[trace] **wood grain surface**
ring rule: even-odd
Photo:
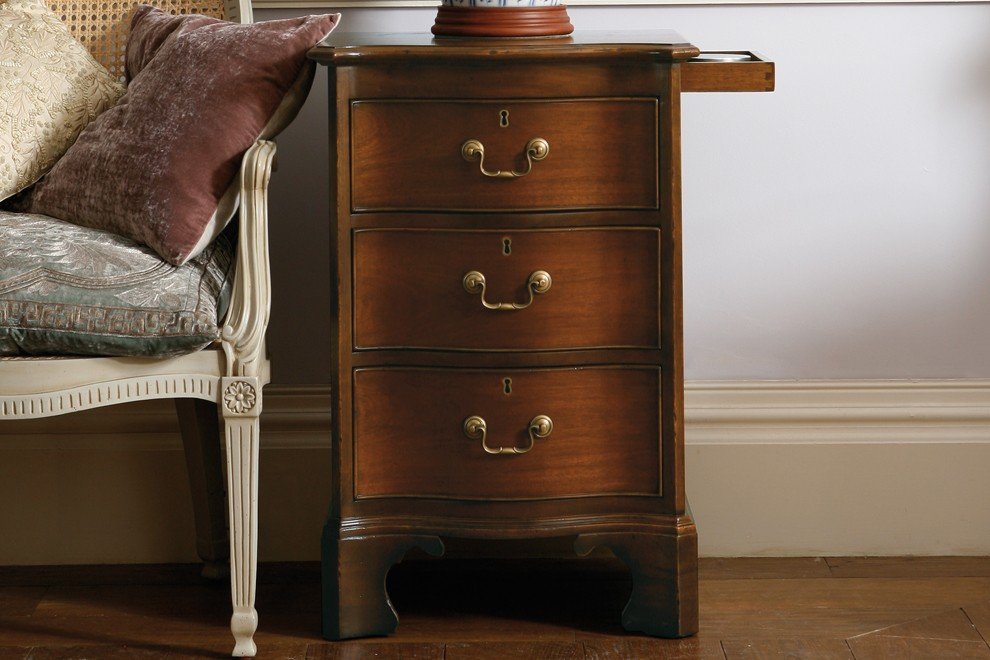
[[[333,292],[331,301],[333,497],[326,529],[325,564],[333,574],[323,595],[340,630],[388,633],[394,620],[347,604],[334,590],[345,581],[341,571],[364,560],[339,556],[339,542],[367,541],[366,574],[383,575],[406,538],[524,539],[580,535],[579,549],[605,544],[624,557],[633,575],[633,590],[604,610],[584,594],[573,601],[615,618],[629,630],[680,637],[695,632],[698,623],[696,530],[687,511],[684,482],[680,131],[680,94],[692,85],[682,86],[682,64],[699,50],[668,32],[554,40],[434,40],[408,35],[333,35],[310,56],[329,65]],[[461,283],[470,269],[484,273],[489,303],[521,303],[529,299],[526,280],[536,269],[550,272],[554,284],[526,308],[492,314]],[[537,629],[544,610],[530,610],[486,634],[520,636]],[[463,421],[473,414],[485,418],[488,449],[527,449],[524,453],[490,455],[477,437],[465,437]],[[528,427],[538,414],[553,418],[554,431],[530,448]],[[532,160],[526,144],[538,137],[550,144],[546,158]],[[403,621],[408,635],[427,635],[429,623]],[[722,71],[726,89],[741,84],[730,71],[711,64],[710,73]],[[368,597],[380,615],[383,593]],[[465,159],[464,144],[476,141]]]
[[[959,558],[925,558],[929,570],[938,566],[943,577],[908,576],[914,562],[907,558],[883,558],[884,570],[861,577],[785,578],[799,561],[767,558],[759,565],[747,560],[721,559],[718,563],[731,580],[700,575],[702,624],[698,636],[679,640],[656,639],[623,633],[617,613],[631,586],[625,569],[619,561],[473,560],[410,561],[395,567],[387,580],[403,622],[394,637],[332,643],[319,639],[320,575],[316,564],[262,564],[259,569],[259,600],[267,613],[258,632],[260,659],[442,659],[444,652],[482,658],[490,651],[533,657],[548,653],[572,653],[572,657],[600,660],[654,660],[698,658],[889,658],[985,658],[990,650],[990,585],[986,578],[970,577]],[[223,583],[193,580],[199,565],[159,566],[6,567],[0,575],[0,604],[26,600],[7,591],[11,584],[34,585],[30,607],[0,608],[0,658],[222,658],[228,655],[228,588]],[[899,563],[904,568],[902,577],[885,577]],[[114,583],[99,585],[101,571]],[[825,564],[824,559],[804,558],[811,565]],[[177,586],[161,583],[173,579],[183,583]]]
[[[681,83],[683,92],[770,92],[775,90],[775,64],[765,60],[752,52],[739,52],[751,56],[753,60],[740,62],[720,62],[688,61],[681,65]]]
[[[892,637],[878,635],[869,637],[851,639],[847,641],[856,660],[945,660],[949,659],[964,660],[990,660],[990,648],[984,643],[937,639],[916,639]]]
[[[351,146],[356,164],[352,171],[352,207],[356,210],[413,210],[418,211],[568,209],[595,208],[657,208],[657,100],[637,98],[598,100],[544,99],[536,102],[509,99],[494,101],[430,101],[422,100],[354,101],[351,105]],[[527,171],[526,144],[533,138],[544,138],[550,146],[546,159],[533,162],[531,172],[519,178],[493,178],[482,175],[477,160],[466,161],[461,154],[462,143],[473,138],[484,144],[486,171]],[[507,113],[505,126],[501,125],[503,112]]]
[[[961,576],[990,577],[990,557],[932,557],[918,556],[914,557],[836,557],[826,559],[831,575],[838,577],[956,577]]]
[[[778,579],[829,577],[833,575],[827,562],[823,558],[800,557],[754,557],[732,558],[707,557],[699,560],[699,570],[701,575],[708,579],[751,579],[755,578]]]
[[[402,347],[457,350],[549,350],[621,347],[659,348],[659,231],[648,228],[512,231],[366,230],[354,232],[354,329],[356,348]],[[535,295],[527,309],[493,310],[484,308],[480,294],[467,292],[461,281],[468,272],[479,271],[486,279],[484,298],[491,304],[502,302],[522,304],[528,300],[528,276],[542,270],[553,279],[549,291]]]
[[[425,32],[376,33],[335,31],[309,53],[310,58],[322,63],[343,66],[382,65],[411,62],[466,62],[475,66],[484,63],[500,66],[504,63],[551,63],[558,65],[570,62],[627,59],[640,63],[678,61],[697,56],[701,50],[687,42],[679,33],[668,29],[649,29],[637,31],[578,31],[564,39],[529,38],[507,39],[465,38],[451,39],[437,39]]]
[[[853,660],[853,654],[843,639],[832,639],[797,638],[789,639],[723,640],[722,649],[727,660],[750,660],[776,658],[804,658],[818,660]]]
[[[659,413],[659,371],[654,368],[604,368],[519,370],[362,369],[355,373],[355,490],[358,497],[411,496],[474,499],[516,499],[628,493],[660,494]],[[529,443],[528,425],[536,415],[547,415],[554,421],[551,436],[536,440],[532,450],[522,455],[490,455],[483,450],[480,439],[467,438],[462,427],[465,419],[476,414],[487,421],[487,443],[492,447],[524,447]]]

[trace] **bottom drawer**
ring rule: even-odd
[[[621,494],[660,494],[660,439],[659,370],[651,367],[592,367],[532,370],[457,370],[414,368],[369,368],[354,371],[354,485],[356,498],[393,497],[426,497],[468,499],[528,499]]]

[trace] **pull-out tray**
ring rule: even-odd
[[[718,52],[702,52],[698,57],[685,61],[681,66],[681,92],[766,92],[773,91],[775,86],[775,74],[774,63],[753,52],[745,51],[722,51]]]

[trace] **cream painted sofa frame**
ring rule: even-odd
[[[244,155],[239,175],[240,203],[236,271],[230,306],[219,342],[199,352],[168,359],[110,357],[48,358],[13,357],[0,359],[0,420],[47,417],[133,401],[167,398],[176,400],[192,490],[199,553],[206,563],[204,573],[218,577],[226,574],[227,532],[229,527],[230,576],[233,607],[231,628],[235,641],[234,656],[254,656],[257,648],[252,638],[259,622],[255,606],[258,523],[259,416],[262,410],[262,387],[270,381],[270,365],[266,355],[265,336],[270,311],[270,279],[267,222],[267,192],[275,151],[273,141],[257,141]],[[225,16],[244,23],[252,21],[250,3],[225,1]],[[222,420],[226,460],[227,526],[223,522],[224,493],[220,430]],[[84,7],[95,0],[77,0]],[[174,10],[177,0],[169,0]]]

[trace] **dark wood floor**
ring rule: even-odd
[[[990,558],[801,558],[797,559],[710,559],[701,561],[701,633],[692,639],[673,641],[626,635],[619,626],[619,615],[630,588],[623,568],[611,560],[561,561],[532,560],[407,562],[392,571],[389,588],[402,621],[395,637],[333,644],[319,639],[319,570],[315,564],[263,565],[259,573],[259,658],[384,658],[460,660],[490,658],[811,658],[815,659],[990,658]],[[203,582],[194,566],[0,568],[0,658],[78,658],[225,657],[232,645],[228,636],[229,592],[227,585]]]

